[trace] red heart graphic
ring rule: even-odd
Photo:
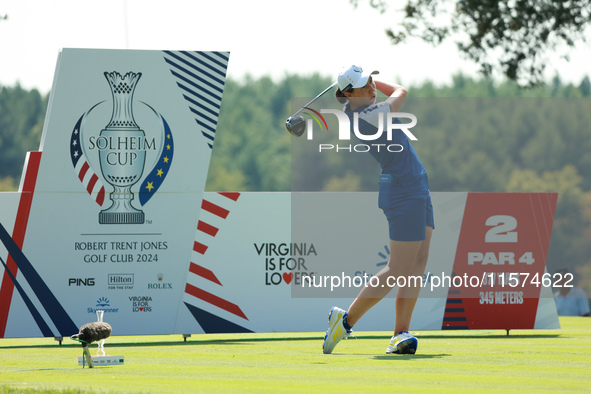
[[[283,278],[286,284],[290,284],[293,278],[293,273],[283,273]]]
[[[141,312],[142,311],[145,309],[142,307],[139,308]]]

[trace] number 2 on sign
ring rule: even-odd
[[[485,222],[486,226],[494,226],[485,233],[485,243],[518,243],[518,232],[514,231],[517,227],[517,218],[507,215],[496,215],[488,218]],[[468,252],[468,265],[474,265],[474,263],[479,263],[482,265],[503,265],[507,264],[511,265],[515,265],[515,256],[513,252],[499,252],[498,254],[493,252]],[[530,265],[535,262],[532,252],[524,252],[518,260],[519,263]]]
[[[518,240],[518,236],[516,231],[511,231],[517,229],[517,220],[515,217],[506,215],[497,215],[489,217],[486,221],[486,226],[494,226],[485,234],[485,243],[505,243],[510,242],[515,244]]]

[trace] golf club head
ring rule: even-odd
[[[298,116],[293,117],[289,117],[286,121],[286,127],[289,132],[294,135],[298,137],[299,137],[304,133],[306,125],[306,123],[303,117],[298,115]]]

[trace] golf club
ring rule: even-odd
[[[335,82],[332,84],[295,113],[286,120],[286,127],[289,132],[295,136],[300,137],[304,133],[305,129],[305,121],[303,117],[298,114],[315,101],[331,89],[338,83]]]

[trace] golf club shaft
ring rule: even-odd
[[[295,113],[291,116],[292,118],[299,114],[301,112],[308,106],[323,95],[331,89],[338,83],[336,82],[335,82],[332,84],[327,88],[319,94],[309,102],[301,108]]]

